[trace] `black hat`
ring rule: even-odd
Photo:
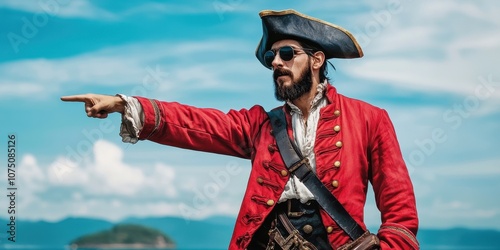
[[[333,24],[311,17],[305,15],[294,10],[275,11],[265,10],[259,13],[262,20],[263,28],[263,35],[256,50],[256,55],[259,61],[265,66],[264,54],[271,48],[272,44],[279,40],[288,39],[292,39],[302,41],[316,46],[325,53],[326,59],[335,58],[358,58],[363,56],[362,49],[350,32],[343,28]]]

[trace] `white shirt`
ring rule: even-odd
[[[291,107],[292,125],[295,143],[299,148],[303,156],[308,158],[313,172],[316,172],[316,163],[314,151],[316,132],[320,114],[320,109],[328,104],[324,94],[326,86],[326,82],[319,84],[317,93],[311,104],[311,109],[306,122],[304,116],[299,108],[289,101],[286,103]],[[301,181],[296,176],[292,175],[285,187],[285,189],[278,202],[282,202],[292,198],[299,199],[303,203],[314,199],[313,195]]]

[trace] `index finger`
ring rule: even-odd
[[[64,96],[60,98],[62,101],[73,102],[85,102],[88,98],[84,95],[73,95],[69,96]]]

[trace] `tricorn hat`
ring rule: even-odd
[[[285,39],[293,39],[306,42],[316,46],[325,53],[326,59],[335,58],[358,58],[364,56],[361,47],[351,33],[342,27],[323,21],[319,19],[307,16],[294,10],[274,11],[266,10],[259,13],[262,20],[263,28],[263,35],[256,50],[256,56],[261,63],[267,67],[265,63],[264,56],[265,52],[269,50],[273,44],[277,41]]]

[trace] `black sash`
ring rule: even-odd
[[[314,196],[316,200],[320,205],[331,217],[350,237],[353,240],[357,239],[365,233],[361,226],[355,221],[330,191],[325,187],[312,170],[309,164],[308,158],[304,158],[296,146],[291,140],[288,135],[286,127],[286,118],[283,109],[279,108],[268,112],[273,130],[273,135],[275,136],[280,153],[289,171],[300,179]]]

